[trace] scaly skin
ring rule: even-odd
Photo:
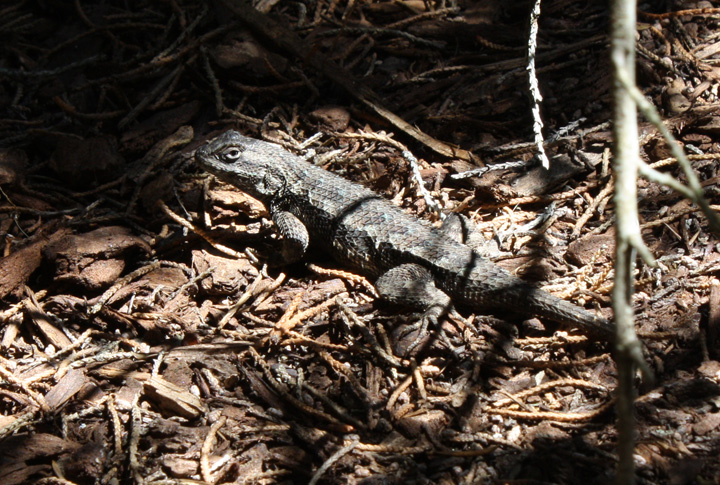
[[[311,164],[277,145],[243,136],[234,131],[229,131],[196,150],[196,160],[202,168],[264,202],[274,214],[293,214],[305,228],[311,242],[328,250],[336,260],[371,277],[378,277],[387,271],[408,263],[417,264],[429,271],[436,286],[457,303],[478,310],[492,308],[545,318],[572,327],[577,327],[599,339],[612,341],[614,334],[613,325],[605,319],[530,285],[482,257],[476,252],[426,223],[411,216],[370,190]],[[393,287],[391,293],[397,294],[400,287],[414,289],[404,281],[395,281],[397,273],[392,272],[380,282]],[[417,295],[409,294],[406,303],[421,304]],[[434,302],[424,302],[426,307]]]

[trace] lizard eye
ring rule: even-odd
[[[229,148],[225,151],[224,151],[222,155],[224,159],[228,160],[229,161],[233,161],[237,160],[240,156],[242,152],[243,151],[238,148]]]

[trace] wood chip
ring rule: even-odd
[[[177,415],[187,418],[195,418],[199,416],[207,410],[202,400],[188,391],[178,386],[167,381],[161,377],[155,376],[144,382],[145,394],[162,408]]]
[[[52,411],[56,411],[72,398],[82,387],[87,380],[84,370],[80,369],[72,369],[44,396],[48,406]]]

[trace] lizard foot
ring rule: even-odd
[[[396,353],[401,356],[407,356],[418,351],[426,346],[432,336],[428,331],[429,328],[438,328],[438,322],[443,315],[452,310],[452,302],[446,294],[436,287],[431,274],[426,268],[416,264],[409,263],[400,265],[389,270],[378,279],[375,285],[380,296],[390,302],[425,310],[422,316],[415,324],[398,329],[395,347]]]

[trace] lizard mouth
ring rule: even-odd
[[[210,140],[205,144],[199,147],[195,150],[194,157],[197,163],[204,168],[208,168],[220,162],[219,156],[219,152],[216,147],[214,143],[212,143],[216,140]]]
[[[208,145],[204,145],[196,149],[195,154],[194,152],[194,157],[197,162],[202,164],[204,161],[208,156]]]

